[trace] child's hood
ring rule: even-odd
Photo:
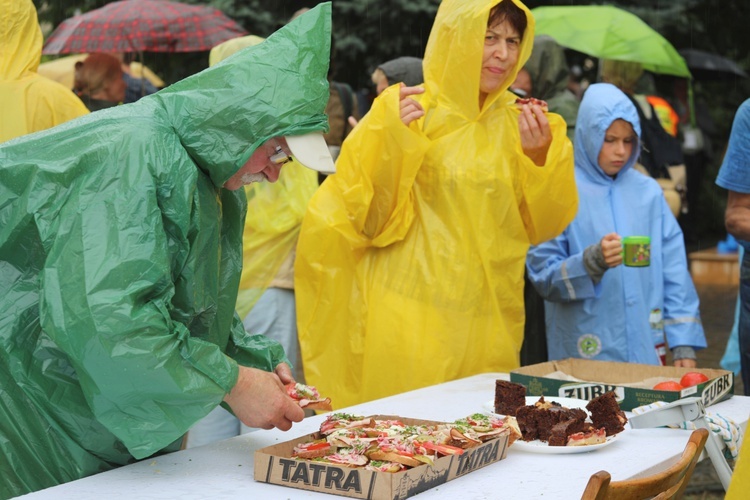
[[[611,182],[611,178],[602,170],[598,163],[598,157],[602,147],[607,129],[617,119],[623,119],[631,124],[636,134],[636,139],[631,156],[621,170],[619,175],[627,171],[636,163],[640,150],[640,139],[641,129],[638,114],[634,105],[626,95],[614,85],[606,83],[598,83],[590,86],[584,95],[578,113],[575,132],[575,165],[577,170],[595,182]]]

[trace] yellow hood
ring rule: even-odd
[[[0,34],[4,40],[0,46],[0,80],[14,80],[29,72],[36,72],[40,61],[43,41],[42,34],[38,23],[36,10],[31,0],[0,0]]]
[[[527,27],[523,35],[518,62],[507,80],[500,89],[488,96],[483,110],[479,110],[479,89],[484,39],[489,13],[492,7],[497,4],[497,0],[444,0],[441,4],[429,39],[424,58],[424,69],[426,92],[424,102],[428,102],[430,108],[434,108],[436,103],[446,111],[468,120],[475,120],[479,114],[499,105],[503,106],[513,102],[515,97],[505,92],[530,56],[533,45],[535,22],[530,12],[521,2],[513,2],[527,14]]]

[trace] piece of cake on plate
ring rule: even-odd
[[[517,410],[516,417],[524,441],[532,441],[538,439],[542,441],[549,441],[553,427],[562,422],[572,421],[559,428],[557,432],[563,432],[566,436],[582,430],[588,413],[580,409],[564,407],[558,403],[546,401],[543,396],[534,404],[522,407]],[[556,441],[560,439],[559,435]]]
[[[526,393],[526,388],[522,384],[501,380],[496,380],[494,406],[494,410],[496,414],[515,416],[517,409],[526,405],[525,397]]]
[[[604,428],[607,436],[611,436],[623,431],[625,423],[627,423],[627,418],[617,402],[614,392],[610,391],[591,400],[586,406],[591,415],[591,419],[592,423],[595,428]]]

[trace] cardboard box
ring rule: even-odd
[[[359,468],[350,468],[324,463],[290,458],[296,444],[322,438],[317,432],[296,439],[257,450],[255,454],[254,477],[256,481],[356,498],[394,500],[407,498],[505,458],[508,445],[508,436],[502,436],[488,441],[477,447],[467,450],[461,455],[447,456],[435,460],[434,466],[424,465],[396,473],[375,472]],[[408,425],[426,425],[442,423],[394,416],[377,415],[372,417],[379,420],[398,419]]]
[[[687,397],[701,397],[705,406],[709,406],[732,396],[734,391],[734,374],[729,371],[717,369],[686,368],[588,360],[572,358],[526,366],[510,372],[510,380],[525,385],[529,396],[543,395],[590,400],[608,391],[614,391],[621,408],[626,411],[658,401],[670,402]],[[680,391],[663,391],[629,386],[649,379],[666,378],[679,379],[686,373],[691,371],[703,373],[710,379],[706,382]],[[581,380],[581,382],[550,378],[549,375],[559,371]],[[655,383],[649,383],[648,387],[653,387]]]

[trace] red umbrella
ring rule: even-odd
[[[43,54],[55,54],[101,52],[179,52],[206,51],[218,44],[229,39],[246,35],[246,31],[216,8],[202,5],[192,5],[164,0],[121,0],[63,21],[47,40],[43,50]]]

